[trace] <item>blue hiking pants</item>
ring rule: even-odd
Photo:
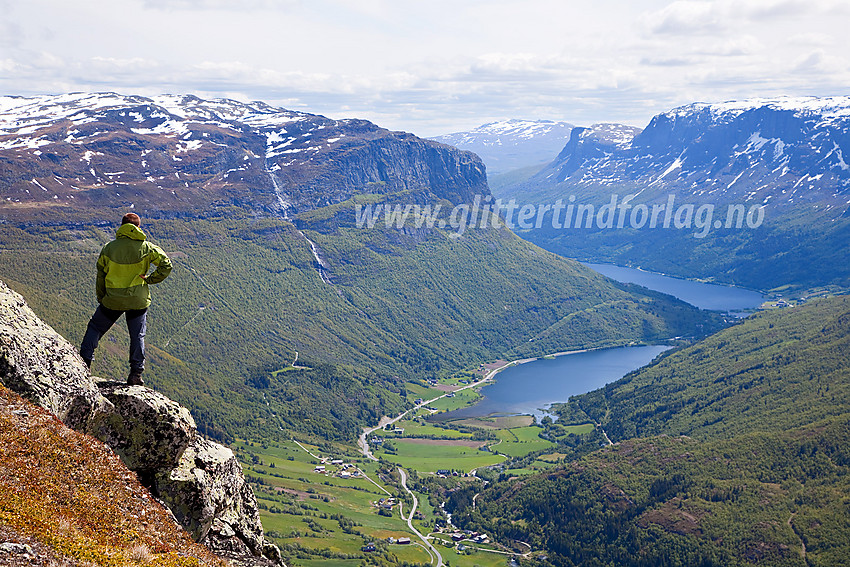
[[[121,315],[125,314],[130,340],[129,360],[131,371],[144,371],[145,354],[146,314],[147,309],[121,311],[111,310],[100,304],[89,322],[81,345],[80,354],[83,359],[90,362],[101,338],[114,324]]]

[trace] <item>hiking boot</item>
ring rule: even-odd
[[[143,386],[144,382],[142,378],[142,370],[131,370],[131,371],[127,379],[127,384],[132,385]]]

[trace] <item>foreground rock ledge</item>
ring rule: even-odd
[[[264,536],[255,495],[245,480],[241,466],[230,449],[201,437],[189,411],[164,395],[144,387],[110,382],[96,382],[70,344],[34,314],[22,297],[0,281],[0,383],[57,415],[69,427],[96,437],[111,447],[161,502],[171,510],[175,518],[197,541],[206,545],[216,553],[242,565],[283,565],[279,549]]]

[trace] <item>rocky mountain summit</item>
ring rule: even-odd
[[[0,282],[0,383],[53,413],[71,428],[90,435],[106,443],[172,513],[176,521],[187,530],[196,541],[203,543],[216,553],[246,565],[280,565],[281,555],[277,547],[265,538],[254,493],[246,482],[240,465],[230,449],[201,437],[188,410],[163,395],[144,387],[101,381],[90,376],[82,361],[68,342],[35,316],[22,297]]]
[[[105,208],[144,210],[149,217],[191,216],[234,205],[287,217],[348,199],[354,193],[395,193],[401,191],[433,195],[455,202],[470,202],[474,194],[488,194],[484,166],[476,155],[402,132],[391,132],[364,120],[338,120],[277,108],[261,102],[245,103],[229,100],[203,100],[193,96],[166,95],[149,98],[108,93],[76,93],[52,96],[0,98],[0,213],[8,219],[47,216],[71,209],[79,217],[88,218]]]
[[[592,187],[616,187],[621,194],[641,191],[643,196],[672,193],[704,200],[718,199],[789,205],[824,201],[826,207],[839,207],[843,213],[850,190],[850,167],[844,158],[850,151],[850,97],[757,99],[714,104],[694,103],[656,115],[644,129],[607,124],[575,129],[568,144],[557,158],[530,183],[578,191]]]

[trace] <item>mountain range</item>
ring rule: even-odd
[[[518,169],[543,165],[551,161],[558,153],[569,138],[573,125],[562,121],[509,119],[484,124],[471,130],[432,137],[436,141],[476,153],[485,163],[490,177]]]
[[[103,93],[74,93],[66,95],[34,97],[0,97],[0,173],[6,218],[35,213],[34,203],[47,218],[58,207],[72,209],[77,217],[91,218],[94,210],[140,208],[149,216],[178,216],[235,205],[287,217],[306,210],[346,200],[355,192],[386,193],[428,190],[455,203],[487,190],[483,165],[473,155],[398,132],[391,132],[362,120],[332,120],[319,116],[276,108],[260,102],[246,104],[228,100],[206,101],[193,96],[166,95],[150,98]]]
[[[601,124],[573,129],[570,139],[555,160],[531,177],[497,190],[497,197],[518,199],[521,203],[552,204],[558,199],[599,206],[633,194],[626,222],[617,230],[592,228],[564,230],[545,222],[540,229],[521,233],[547,249],[572,257],[632,265],[688,277],[712,278],[762,290],[783,287],[812,288],[833,285],[845,288],[850,281],[842,243],[847,241],[850,197],[850,169],[844,157],[850,149],[850,97],[808,97],[746,100],[712,104],[694,103],[659,114],[643,129],[614,124]],[[691,212],[704,205],[713,207],[715,215],[706,230],[693,230],[697,219],[680,218],[689,230],[677,230],[643,221],[636,207],[663,206],[672,195],[677,208],[690,205]],[[744,216],[751,213],[752,223],[743,224]]]
[[[337,121],[264,105],[184,96],[141,97],[102,93],[0,99],[0,278],[26,297],[33,309],[73,343],[78,343],[94,307],[94,264],[99,248],[110,239],[123,212],[138,211],[149,236],[175,260],[175,273],[155,288],[148,335],[149,383],[192,410],[201,432],[220,440],[280,436],[280,428],[343,439],[355,439],[361,426],[404,407],[405,383],[421,383],[491,359],[704,334],[720,326],[720,320],[664,295],[613,282],[588,269],[521,240],[501,225],[455,233],[447,227],[422,225],[414,216],[400,225],[379,223],[373,230],[356,226],[358,205],[444,204],[444,222],[453,208],[489,196],[484,165],[474,154],[356,120]],[[122,376],[127,336],[116,326],[100,348],[93,368],[106,377]]]

